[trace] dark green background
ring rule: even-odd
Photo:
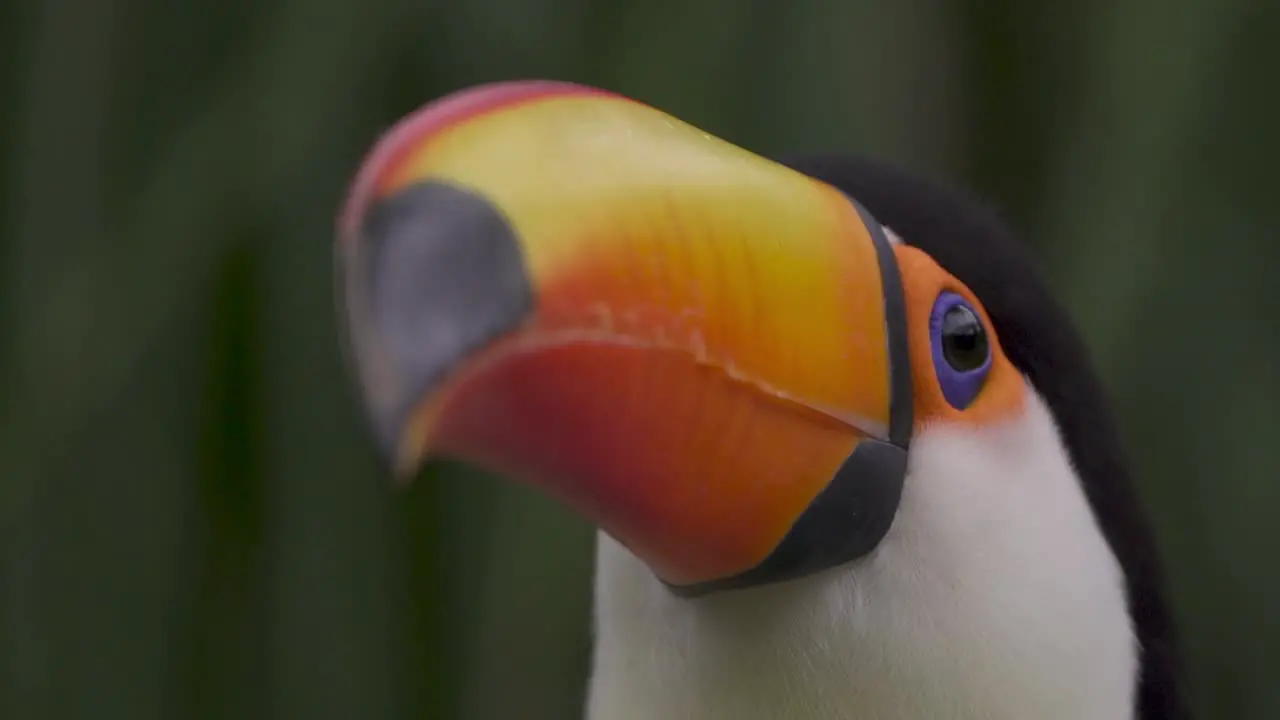
[[[1280,21],[1276,0],[1093,0],[1064,2],[617,0],[2,0],[0,7],[0,529],[0,718],[85,718],[577,718],[586,666],[591,530],[541,499],[463,470],[434,468],[408,493],[392,493],[376,462],[338,352],[331,289],[331,224],[350,173],[377,133],[421,102],[477,81],[535,76],[577,80],[622,91],[759,152],[840,147],[869,151],[966,186],[1000,205],[1036,247],[1054,283],[1085,330],[1114,394],[1168,562],[1199,701],[1209,718],[1279,718],[1280,562],[1275,561],[1280,495],[1277,289]]]

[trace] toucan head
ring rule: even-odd
[[[857,559],[872,550],[890,528],[900,499],[913,427],[936,422],[979,422],[1021,410],[1024,386],[1004,355],[977,296],[923,253],[901,243],[851,196],[826,183],[733,146],[646,105],[609,93],[559,82],[515,82],[469,90],[428,105],[388,132],[365,160],[340,221],[342,304],[356,365],[378,442],[401,476],[408,478],[429,455],[452,456],[542,489],[581,513],[636,554],[670,587],[686,595],[793,578]]]
[[[350,352],[377,442],[400,478],[410,478],[430,456],[460,459],[548,493],[600,528],[594,707],[629,708],[645,717],[848,717],[847,703],[874,703],[866,717],[1049,717],[1128,717],[1136,696],[1144,718],[1179,718],[1171,635],[1151,543],[1126,475],[1104,395],[1068,319],[1003,226],[944,190],[861,159],[818,155],[776,163],[729,144],[644,104],[608,92],[556,82],[510,82],[471,89],[426,105],[385,134],[364,161],[338,223],[340,301]]]

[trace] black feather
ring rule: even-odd
[[[1130,475],[1106,394],[1081,338],[1064,308],[1051,297],[1029,250],[991,210],[963,194],[864,157],[833,155],[811,155],[782,158],[784,164],[836,187],[858,200],[881,222],[910,245],[920,248],[978,295],[990,317],[1006,355],[1045,400],[1057,422],[1066,447],[1101,528],[1126,575],[1128,601],[1142,653],[1136,716],[1142,720],[1184,720],[1189,717],[1170,609],[1162,594],[1163,581],[1158,552]]]

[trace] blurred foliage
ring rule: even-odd
[[[1265,548],[1277,541],[1280,329],[1274,311],[1280,111],[1270,70],[1280,66],[1280,6],[1272,0],[1090,0],[1074,2],[615,0],[217,0],[6,0],[0,4],[0,220],[0,533],[0,718],[576,718],[587,664],[592,531],[543,499],[460,468],[431,468],[410,491],[393,494],[374,456],[338,352],[331,288],[331,223],[353,167],[378,133],[421,102],[477,81],[540,76],[594,83],[639,98],[756,151],[856,148],[965,185],[1000,206],[1031,241],[1088,335],[1114,392],[1167,559],[1200,703],[1209,718],[1280,718],[1280,691],[1267,668],[1280,648],[1280,566]]]

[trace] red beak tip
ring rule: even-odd
[[[351,238],[358,226],[359,219],[372,199],[379,194],[379,187],[404,158],[428,140],[448,128],[497,109],[552,96],[581,95],[617,96],[612,92],[570,82],[550,80],[512,80],[488,83],[465,88],[428,102],[402,118],[382,134],[365,157],[353,181],[339,219],[340,235]]]

